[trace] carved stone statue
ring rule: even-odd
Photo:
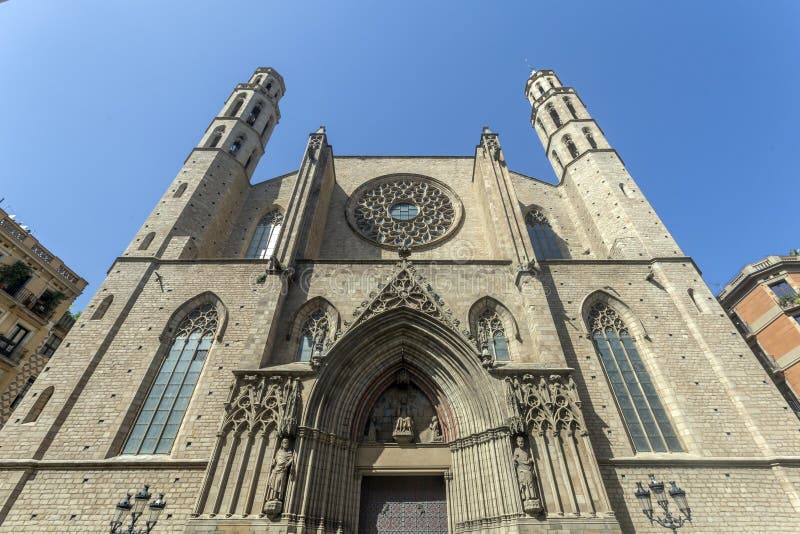
[[[287,480],[292,468],[294,459],[294,453],[291,449],[289,439],[284,437],[281,441],[280,447],[272,461],[266,496],[265,512],[268,516],[273,517],[281,513],[282,509]]]
[[[429,425],[430,441],[433,443],[439,443],[443,442],[443,437],[440,424],[437,416],[433,415],[431,421]]]
[[[373,415],[370,420],[368,426],[366,438],[366,441],[373,443],[377,441],[378,433],[378,420],[377,416]]]
[[[516,447],[513,453],[513,460],[518,480],[519,489],[523,503],[523,508],[526,513],[532,514],[536,514],[542,511],[542,506],[541,501],[538,496],[538,492],[534,470],[533,460],[525,449],[525,439],[521,436],[516,437]]]
[[[414,438],[413,421],[411,417],[406,415],[402,415],[397,418],[394,431],[392,435],[396,442],[403,444],[412,442]]]

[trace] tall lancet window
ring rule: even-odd
[[[296,361],[305,362],[310,361],[313,354],[317,348],[321,351],[326,348],[329,328],[329,324],[327,316],[322,310],[317,310],[310,315],[303,326],[300,336],[300,341],[296,357]]]
[[[168,353],[148,394],[145,402],[124,448],[123,454],[168,454],[171,449],[208,352],[211,348],[218,324],[218,314],[214,304],[207,304],[194,309],[181,323],[173,339]]]
[[[252,238],[246,254],[246,258],[253,258],[264,259],[269,258],[274,254],[281,228],[283,217],[279,210],[275,210],[262,217],[258,224]]]
[[[494,360],[499,361],[510,361],[508,343],[503,323],[497,313],[493,310],[487,309],[478,317],[478,333],[481,341],[487,343],[489,352]]]
[[[526,224],[529,236],[537,256],[542,259],[563,259],[564,257],[558,243],[558,237],[550,225],[545,215],[540,210],[532,210],[526,216]]]
[[[681,452],[682,448],[679,442],[663,406],[626,326],[614,310],[604,303],[596,303],[590,310],[588,320],[594,344],[597,350],[636,450],[640,452]]]

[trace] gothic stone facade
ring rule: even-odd
[[[274,70],[263,67],[236,88],[130,245],[112,266],[91,303],[14,415],[35,414],[21,422],[17,416],[0,431],[0,532],[104,532],[114,501],[145,482],[169,502],[156,532],[222,533],[381,532],[404,520],[394,531],[503,532],[660,532],[640,511],[632,490],[650,474],[679,483],[689,494],[696,532],[795,532],[800,515],[800,424],[701,279],[698,268],[676,244],[573,89],[563,86],[553,71],[535,71],[524,88],[533,110],[531,121],[560,180],[555,186],[510,170],[497,135],[485,128],[469,157],[335,157],[323,127],[311,134],[298,171],[251,185],[251,175],[279,119],[284,82]],[[52,387],[50,402],[36,408],[34,395]]]

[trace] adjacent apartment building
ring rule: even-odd
[[[17,405],[26,394],[75,321],[68,309],[77,296],[81,294],[88,282],[78,276],[44,246],[9,214],[0,208],[0,426],[4,425]]]
[[[775,381],[779,389],[795,411],[800,411],[798,399],[800,386],[800,255],[770,256],[744,267],[719,295],[719,300],[750,346]]]

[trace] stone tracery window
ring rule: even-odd
[[[503,323],[497,313],[493,310],[487,308],[478,318],[478,333],[480,341],[487,344],[489,352],[495,361],[509,361],[510,359],[508,348],[508,342]]]
[[[218,325],[218,313],[215,306],[209,303],[195,309],[182,321],[172,341],[168,353],[148,394],[145,402],[124,448],[123,454],[166,454],[170,451],[207,355],[211,347]]]
[[[552,228],[546,216],[540,210],[532,210],[527,214],[525,219],[528,233],[537,256],[542,259],[563,259],[564,257],[558,243],[558,237]]]
[[[636,345],[624,323],[613,309],[603,302],[593,304],[588,316],[589,326],[594,343],[636,450],[640,452],[680,452],[682,449],[664,408],[637,350]]]
[[[282,224],[283,216],[279,210],[275,210],[262,217],[257,226],[252,238],[246,254],[246,258],[268,259],[274,254]]]
[[[315,350],[323,351],[327,345],[329,328],[329,322],[327,316],[323,310],[315,310],[309,317],[303,326],[300,337],[296,360],[302,362],[309,362],[314,354]]]
[[[348,222],[361,236],[386,248],[394,248],[404,246],[418,247],[427,245],[448,236],[457,226],[461,213],[461,205],[454,193],[447,186],[421,176],[413,175],[393,175],[376,179],[366,184],[354,192],[348,202],[347,213]]]

